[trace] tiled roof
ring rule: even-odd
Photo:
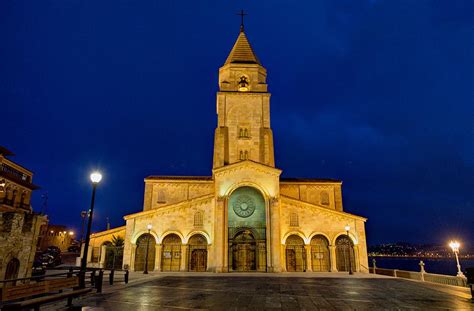
[[[212,176],[149,176],[145,179],[165,180],[208,180],[212,180]]]
[[[226,64],[234,63],[253,64],[260,64],[260,63],[251,46],[244,32],[245,31],[241,31],[225,63]]]
[[[329,179],[303,178],[281,178],[280,181],[283,182],[337,182],[341,182],[341,180],[333,179]]]

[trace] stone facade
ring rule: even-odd
[[[273,137],[270,125],[270,95],[266,81],[267,72],[254,53],[242,29],[225,65],[219,69],[219,90],[217,94],[217,127],[215,132],[213,168],[211,176],[151,176],[145,179],[144,204],[142,212],[125,216],[126,225],[114,233],[100,233],[93,236],[91,243],[96,247],[119,232],[124,236],[123,266],[132,270],[180,271],[211,271],[216,272],[249,271],[283,272],[288,271],[349,271],[368,272],[368,264],[365,231],[365,218],[344,212],[342,198],[342,181],[326,179],[285,179],[280,177],[282,171],[275,167]]]
[[[9,279],[22,278],[31,276],[31,270],[37,248],[38,240],[41,226],[47,224],[47,217],[33,213],[30,203],[32,190],[39,188],[32,183],[33,174],[28,170],[5,157],[13,155],[14,154],[5,148],[0,146],[0,280]]]

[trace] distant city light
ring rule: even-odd
[[[74,235],[74,233],[75,232],[71,231],[70,230],[69,235],[73,236],[71,235]]]

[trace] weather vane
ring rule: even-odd
[[[241,9],[240,13],[238,13],[236,14],[241,16],[241,21],[240,30],[243,31],[244,29],[244,16],[249,15],[247,14],[242,10]]]

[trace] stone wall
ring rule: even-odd
[[[311,182],[306,183],[302,182],[280,182],[280,193],[285,196],[334,210],[343,211],[342,201],[341,183],[333,182],[319,182],[321,183]]]
[[[31,276],[31,269],[34,259],[41,225],[47,224],[47,220],[46,216],[32,214],[19,212],[5,212],[0,214],[0,279],[4,280],[8,262],[14,258],[18,259],[20,263],[18,274],[18,278],[28,277]]]

